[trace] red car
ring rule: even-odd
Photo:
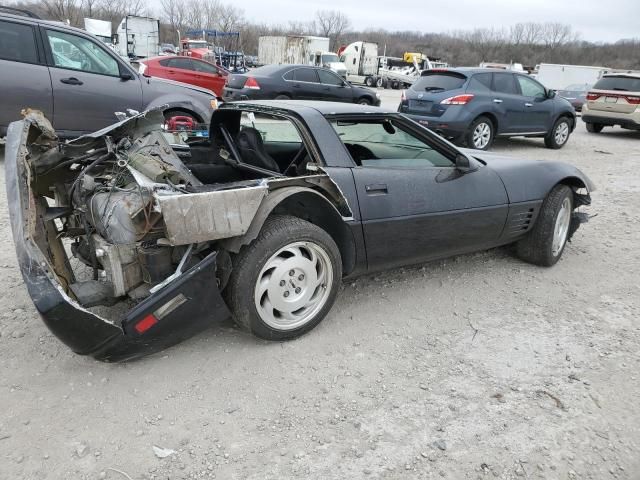
[[[144,75],[172,80],[194,85],[212,90],[218,97],[222,97],[223,90],[227,80],[228,71],[223,68],[202,60],[184,56],[159,56],[140,60],[140,73]]]

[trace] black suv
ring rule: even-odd
[[[575,110],[571,104],[527,75],[496,69],[468,68],[435,69],[423,71],[421,77],[404,93],[398,110],[421,124],[454,141],[472,148],[485,150],[489,148],[496,136],[514,136],[543,137],[547,147],[557,149],[565,145],[576,124]]]

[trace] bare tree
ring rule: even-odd
[[[331,49],[335,49],[340,40],[341,37],[351,25],[349,18],[341,12],[336,10],[321,10],[316,12],[315,19],[315,25],[319,34],[325,37],[329,37],[331,40]]]

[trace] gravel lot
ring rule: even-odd
[[[155,356],[127,364],[110,365],[75,355],[50,334],[38,317],[17,269],[6,207],[3,160],[0,172],[0,269],[0,479],[258,479],[449,478],[640,479],[640,281],[640,132],[607,129],[602,135],[588,134],[581,121],[564,150],[547,150],[540,139],[499,140],[492,150],[523,158],[557,159],[577,165],[598,184],[590,212],[599,215],[579,230],[558,265],[547,270],[520,262],[505,248],[359,278],[344,285],[335,308],[318,328],[299,340],[270,344],[239,332],[230,321]],[[385,105],[396,107],[399,91],[382,91]],[[175,451],[163,459],[155,455],[154,446]]]

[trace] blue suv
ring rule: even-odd
[[[558,149],[565,145],[576,124],[575,110],[571,104],[527,75],[503,70],[479,68],[427,69],[412,86],[404,92],[398,111],[454,142],[476,149],[488,150],[496,136],[506,137],[511,136],[542,137],[547,148]]]

